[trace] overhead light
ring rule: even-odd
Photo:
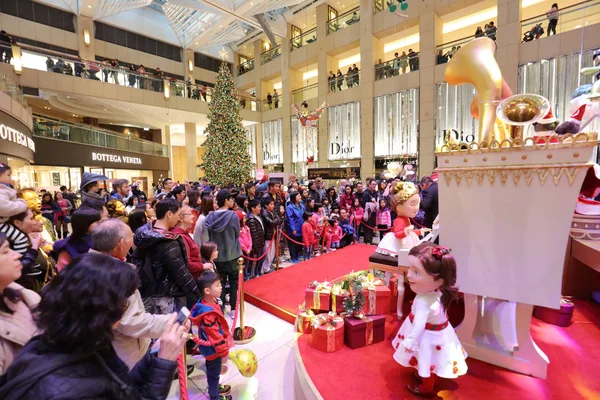
[[[129,107],[128,109],[127,107],[127,111],[130,111]]]
[[[90,5],[86,6],[89,8],[92,8],[92,6]]]
[[[84,39],[84,43],[86,46],[90,46],[91,40],[90,36],[90,32],[88,29],[84,29],[83,33]]]
[[[193,60],[191,59],[189,59],[188,62],[188,68],[189,72],[193,72],[194,66]]]
[[[149,128],[148,127],[144,127],[143,130],[145,131],[149,131]]]
[[[164,78],[163,82],[164,92],[164,96],[165,100],[168,100],[170,97],[170,84],[168,80]]]

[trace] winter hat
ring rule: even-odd
[[[89,184],[95,182],[108,180],[109,179],[105,176],[100,174],[96,174],[87,172],[84,172],[82,176],[80,187],[81,191],[82,190]]]
[[[589,168],[584,179],[580,193],[588,198],[594,199],[600,195],[600,165],[596,164]]]
[[[243,219],[246,215],[246,213],[240,210],[237,210],[236,213],[240,221],[244,220]]]
[[[551,107],[546,115],[546,116],[541,119],[537,121],[537,124],[541,124],[543,125],[550,124],[559,120],[554,116]]]
[[[583,104],[565,121],[559,125],[556,129],[556,133],[560,135],[567,134],[575,134],[579,133],[583,116],[585,112],[586,106],[588,104]]]
[[[16,191],[10,187],[6,185],[0,185],[0,223],[6,223],[10,218],[14,216],[22,213],[27,210],[27,203],[22,199],[16,199]]]

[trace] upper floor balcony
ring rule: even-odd
[[[41,115],[35,115],[33,122],[33,135],[49,139],[65,141],[112,149],[153,155],[163,157],[169,157],[168,145],[131,137],[93,126],[74,123]]]
[[[300,105],[301,103],[310,99],[318,97],[318,85],[317,83],[310,85],[292,91],[292,100],[294,104]]]
[[[255,65],[254,60],[255,59],[251,59],[247,61],[238,65],[238,76],[240,76],[250,71],[254,70]]]
[[[351,26],[359,22],[360,20],[360,7],[357,7],[327,21],[327,34],[333,33]]]
[[[261,54],[261,65],[263,65],[267,63],[280,56],[281,54],[281,46],[278,46],[273,48],[262,53]]]
[[[290,47],[291,51],[293,51],[309,44],[313,43],[317,41],[316,31],[316,27],[290,39]]]
[[[419,70],[419,54],[416,52],[408,53],[402,52],[402,54],[398,54],[391,60],[382,63],[380,58],[379,63],[375,65],[375,80],[379,80],[389,78],[414,71]]]
[[[552,35],[563,33],[596,24],[600,22],[600,0],[588,0],[558,9],[549,8],[545,13],[521,20],[522,43],[529,42]]]

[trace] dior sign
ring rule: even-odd
[[[109,154],[92,152],[92,161],[102,161],[115,163],[136,164],[141,165],[143,161],[139,158],[135,157],[124,156]]]
[[[264,150],[263,153],[263,162],[271,164],[275,164],[280,163],[282,162],[279,154],[273,154],[268,151],[269,150]]]

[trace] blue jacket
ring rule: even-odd
[[[227,341],[229,334],[229,328],[227,323],[218,304],[209,304],[200,299],[193,308],[191,321],[198,326],[198,335],[201,340],[209,341],[213,346],[205,346],[199,345],[199,350],[206,360],[213,360],[219,358],[226,358],[228,354],[229,348]]]
[[[296,231],[296,236],[301,236],[303,220],[303,215],[305,211],[304,205],[301,202],[299,206],[294,205],[290,203],[286,206],[287,226],[288,233],[290,236],[294,235],[292,231]]]
[[[354,227],[351,224],[349,219],[347,217],[347,219],[339,221],[339,224],[342,229],[343,233],[347,235],[354,235],[355,233]]]

